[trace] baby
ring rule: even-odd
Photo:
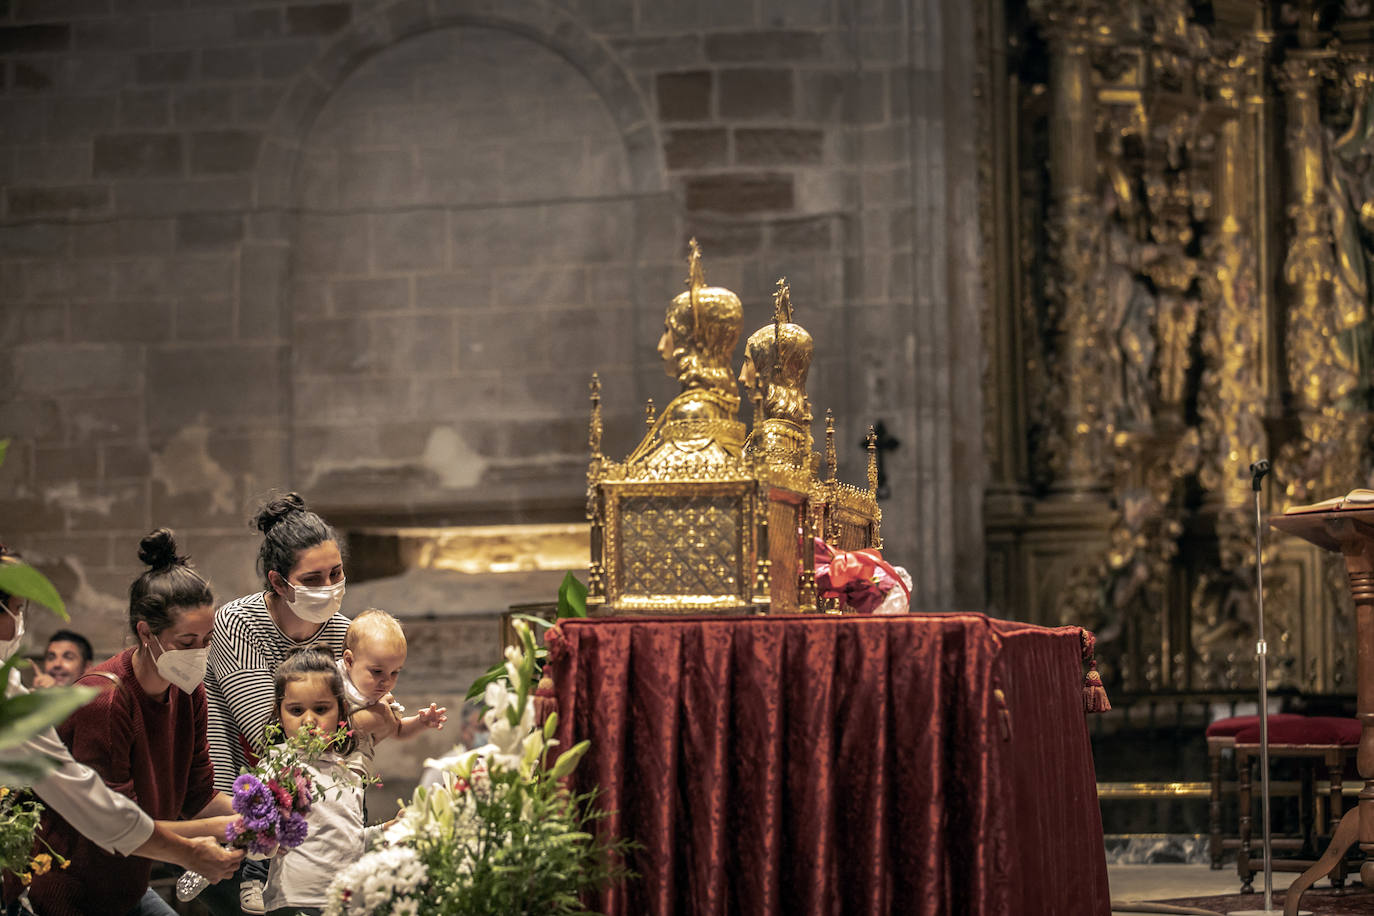
[[[346,633],[342,658],[337,661],[354,727],[372,738],[371,742],[364,741],[364,751],[370,750],[365,746],[393,737],[404,739],[412,737],[426,728],[441,729],[447,720],[446,708],[433,703],[412,716],[403,716],[404,709],[391,694],[407,657],[407,643],[399,621],[384,611],[374,608],[363,611],[351,623]]]

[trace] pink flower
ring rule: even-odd
[[[298,772],[294,778],[296,791],[295,796],[295,809],[303,813],[309,811],[313,802],[310,780]]]
[[[276,802],[278,808],[284,811],[290,811],[293,806],[292,795],[275,780],[270,780],[267,785],[271,790]]]

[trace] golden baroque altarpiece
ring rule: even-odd
[[[1261,457],[1272,458],[1275,472],[1264,491],[1265,514],[1369,485],[1374,456],[1371,446],[1371,279],[1374,251],[1374,10],[1368,2],[1275,3],[1168,0],[992,0],[978,14],[988,301],[985,434],[990,462],[986,509],[990,604],[994,612],[1046,624],[1079,623],[1098,632],[1098,658],[1109,685],[1128,692],[1212,692],[1249,687],[1255,680],[1255,509],[1247,467]],[[1264,582],[1272,686],[1322,694],[1354,693],[1355,624],[1340,559],[1273,534],[1266,536]]]
[[[648,403],[644,438],[622,462],[603,456],[600,382],[592,378],[587,507],[591,549],[587,601],[590,614],[773,613],[839,611],[835,600],[817,596],[813,538],[821,537],[841,551],[881,546],[875,435],[870,429],[867,490],[838,481],[833,419],[826,411],[824,460],[813,448],[813,414],[805,386],[813,353],[813,337],[794,320],[789,286],[781,279],[774,297],[774,320],[748,337],[743,365],[737,373],[731,361],[741,333],[742,305],[735,292],[706,284],[700,250],[692,240],[687,288],[669,304],[658,351],[682,390],[659,414]],[[752,401],[753,413],[749,431],[739,417],[741,384]]]

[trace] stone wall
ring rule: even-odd
[[[836,410],[843,477],[863,480],[863,429],[880,418],[901,445],[886,457],[892,495],[884,504],[888,556],[912,569],[921,608],[981,607],[982,582],[976,172],[971,12],[957,0],[502,0],[291,2],[216,0],[10,0],[0,4],[0,432],[13,440],[0,475],[0,537],[43,561],[103,650],[117,649],[138,536],[154,525],[171,525],[226,599],[256,587],[248,514],[272,487],[295,487],[342,525],[577,520],[582,512],[587,377],[600,371],[607,410],[606,451],[622,455],[638,437],[644,399],[673,396],[654,351],[665,305],[682,287],[687,236],[701,239],[709,281],[735,289],[746,303],[745,335],[768,321],[774,280],[788,277],[798,317],[818,341],[810,388],[817,415]]]

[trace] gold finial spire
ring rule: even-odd
[[[833,413],[831,409],[827,408],[825,423],[826,430],[825,457],[828,479],[835,480],[837,471],[837,458],[835,442],[835,431]]]
[[[810,468],[812,459],[811,457],[814,446],[814,442],[812,428],[813,417],[811,403],[808,396],[804,400],[804,423],[806,439],[805,448],[805,466]]]
[[[701,260],[701,249],[697,240],[694,236],[689,241],[690,252],[688,260],[689,266],[689,275],[686,282],[691,290],[706,286]]]
[[[877,452],[877,436],[874,427],[870,425],[866,438],[868,453],[868,464],[867,473],[870,495],[876,495],[878,483]]]
[[[689,240],[690,253],[688,261],[689,265],[688,288],[693,324],[692,330],[694,339],[699,335],[699,319],[697,299],[698,290],[706,285],[701,260],[702,256],[700,247],[695,237]]]
[[[773,346],[772,357],[769,361],[768,384],[770,391],[779,371],[781,358],[782,323],[790,323],[792,309],[790,301],[790,291],[785,277],[779,277],[773,299],[774,309],[773,336]]]
[[[762,391],[756,387],[752,393],[753,411],[753,429],[762,435],[762,429],[765,418],[764,409],[764,399]]]
[[[656,414],[653,398],[648,398],[645,408],[645,420],[646,426],[651,427],[654,425]]]
[[[589,427],[589,444],[591,455],[595,460],[602,457],[600,452],[603,427],[601,408],[601,386],[598,373],[593,372],[589,386],[591,406],[591,415]]]
[[[776,281],[776,290],[773,297],[774,307],[774,319],[775,325],[790,323],[792,319],[793,309],[790,299],[790,288],[784,276]]]

